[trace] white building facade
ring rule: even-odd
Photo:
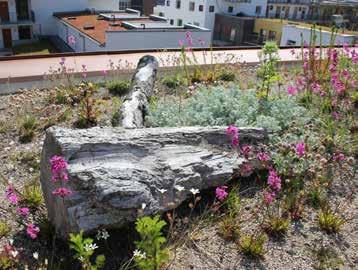
[[[247,16],[262,17],[266,17],[267,0],[161,0],[157,1],[157,5],[154,9],[154,14],[165,17],[169,19],[170,24],[178,26],[188,23],[213,30],[215,21],[215,13]]]
[[[309,44],[311,36],[312,30],[311,28],[308,28],[297,25],[286,25],[283,26],[281,39],[280,46],[285,46],[290,45],[299,46],[304,45],[301,43],[305,43]],[[326,46],[330,45],[332,33],[329,31],[323,31],[315,30],[317,38],[315,46],[319,46],[321,45]],[[358,37],[354,35],[348,34],[337,33],[335,37],[334,44],[342,44],[347,43],[353,45],[358,41]]]
[[[305,20],[308,16],[310,12],[312,1],[313,0],[268,0],[267,7],[267,17],[270,18],[288,19],[295,20]]]
[[[56,12],[68,12],[89,10],[106,11],[115,11],[124,10],[130,6],[131,0],[0,0],[0,49],[5,48],[10,48],[17,44],[33,42],[37,36],[49,36],[57,34],[57,26],[56,21],[53,15]]]

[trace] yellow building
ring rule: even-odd
[[[297,27],[311,29],[314,25],[305,23],[279,19],[261,18],[256,18],[254,25],[254,29],[253,31],[257,37],[257,43],[262,44],[267,40],[274,41],[279,45],[281,44],[282,35],[284,26],[288,25],[297,26]],[[347,34],[351,35],[358,36],[358,32],[343,30],[339,30],[338,33],[341,34]],[[316,28],[317,30],[321,29],[325,31],[331,32],[331,28],[323,26],[318,26],[317,24]]]

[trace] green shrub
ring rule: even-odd
[[[317,262],[318,260],[318,265],[315,265],[315,269],[322,270],[340,269],[343,264],[344,266],[343,260],[342,260],[334,249],[330,247],[321,247],[321,248],[314,252],[316,256]]]
[[[43,201],[43,197],[41,188],[39,184],[35,183],[26,184],[21,195],[21,200],[24,204],[29,206],[30,208],[37,209],[42,205]]]
[[[193,126],[197,125],[206,126],[216,126],[214,125],[226,126],[232,124],[239,126],[251,126],[267,128],[270,131],[276,132],[287,129],[295,119],[297,125],[303,125],[309,118],[308,112],[302,107],[296,104],[295,100],[289,97],[283,97],[280,99],[274,99],[267,102],[266,110],[263,112],[259,110],[259,102],[253,90],[248,90],[242,91],[233,86],[228,89],[221,87],[208,88],[200,89],[191,97],[182,102],[181,108],[179,109],[179,103],[178,99],[174,97],[171,99],[161,100],[157,102],[156,107],[152,107],[147,118],[148,125],[153,126]]]
[[[106,85],[107,88],[111,94],[120,96],[124,95],[128,93],[130,89],[130,82],[128,81],[109,81],[111,82],[107,82]]]
[[[4,120],[0,120],[0,134],[5,134],[10,128],[9,123]]]
[[[261,234],[246,235],[242,236],[239,243],[242,251],[245,255],[252,257],[259,257],[263,256],[265,252],[264,247],[264,246],[267,241],[267,237],[265,234],[259,233]]]
[[[168,250],[162,247],[166,241],[166,240],[161,231],[166,224],[158,215],[152,218],[150,217],[142,217],[136,221],[136,229],[140,236],[140,241],[135,242],[138,254],[137,256],[135,253],[135,261],[138,267],[143,270],[156,270],[167,261],[168,257]]]
[[[234,72],[229,70],[230,71],[224,70],[219,74],[218,78],[219,80],[224,81],[230,82],[235,81],[235,79],[236,77]]]
[[[20,142],[25,143],[31,142],[35,134],[36,128],[37,130],[38,123],[37,119],[32,115],[30,115],[28,114],[21,118],[19,123],[20,129],[19,133],[20,137],[19,138]]]
[[[10,228],[6,222],[2,221],[0,221],[0,239],[7,236],[10,232],[11,231]]]
[[[164,77],[162,80],[162,84],[163,84],[167,87],[171,89],[174,89],[178,87],[182,84],[182,82],[178,76],[173,76],[169,77]]]

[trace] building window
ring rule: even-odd
[[[159,12],[159,16],[161,17],[165,17],[165,14],[163,12]]]
[[[29,15],[29,10],[28,1],[26,0],[16,0],[16,6],[17,18],[20,20],[28,20],[30,16]]]
[[[202,12],[204,11],[204,6],[203,5],[199,5],[199,11]]]
[[[176,3],[176,8],[179,9],[181,8],[181,0],[177,0]]]
[[[257,16],[261,14],[261,6],[256,6],[255,14],[257,15]]]
[[[31,39],[31,27],[29,26],[20,26],[18,27],[19,39],[22,40],[26,40]]]
[[[195,9],[195,2],[189,2],[189,11],[194,11]]]
[[[275,41],[276,39],[276,32],[274,31],[269,31],[268,39],[271,40]]]
[[[170,0],[167,0],[166,2],[166,6],[170,6]]]
[[[170,24],[173,25],[174,25],[174,20],[172,19],[170,19]]]
[[[269,6],[269,10],[273,10],[274,7],[271,5]]]
[[[209,12],[212,12],[210,13],[215,12],[215,8],[212,4],[210,7],[209,5]]]
[[[228,13],[233,13],[233,6],[229,6],[228,9]]]
[[[128,2],[120,1],[119,4],[119,10],[127,10],[125,9],[130,8],[130,3]]]
[[[178,19],[177,22],[177,23],[178,26],[182,26],[183,24],[183,23],[182,19]]]

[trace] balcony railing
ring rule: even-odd
[[[268,0],[268,3],[271,4],[288,4],[305,5],[309,5],[313,2],[315,1],[309,0]]]

